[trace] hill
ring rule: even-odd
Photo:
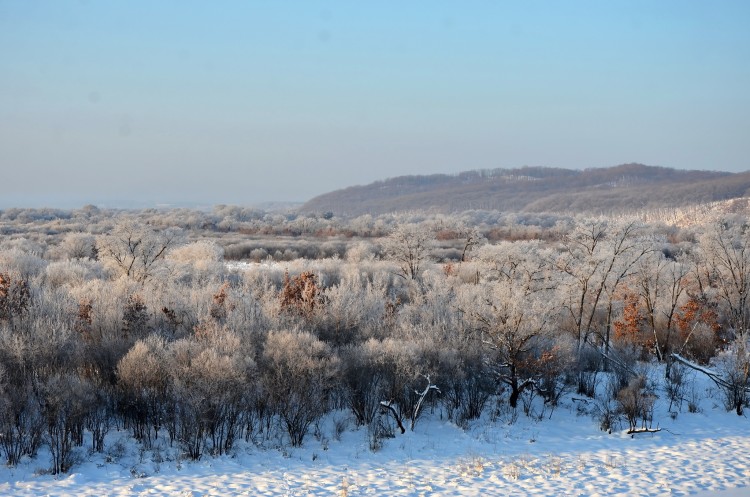
[[[440,174],[420,176],[403,176],[375,182],[368,185],[354,186],[321,195],[310,200],[300,208],[300,212],[332,212],[338,215],[352,216],[416,210],[435,210],[443,212],[456,212],[473,209],[480,209],[522,212],[554,212],[607,214],[680,207],[750,196],[750,171],[741,173],[681,170],[632,163],[611,167],[579,170],[539,167],[469,171],[452,175]]]

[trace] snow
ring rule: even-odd
[[[353,419],[338,438],[333,423],[348,416],[343,410],[331,414],[306,436],[304,447],[293,449],[275,438],[258,443],[239,444],[231,456],[188,462],[163,440],[157,441],[158,450],[144,451],[124,432],[109,433],[105,454],[91,454],[81,448],[81,460],[67,475],[53,476],[44,472],[49,466],[49,454],[42,449],[36,459],[23,461],[17,468],[0,468],[0,495],[27,496],[236,496],[243,495],[276,496],[442,495],[451,496],[519,495],[594,496],[616,495],[669,496],[689,495],[729,497],[750,496],[750,420],[725,411],[718,393],[707,378],[695,377],[703,395],[700,413],[681,412],[672,420],[661,392],[654,421],[662,430],[657,433],[625,434],[625,428],[609,434],[599,430],[597,421],[589,414],[579,412],[583,405],[568,396],[547,420],[527,418],[520,408],[516,421],[505,407],[494,420],[488,414],[463,429],[441,418],[428,404],[414,431],[388,439],[377,453],[369,449],[366,429],[354,427]]]

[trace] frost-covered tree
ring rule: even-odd
[[[60,248],[65,256],[70,259],[84,259],[89,258],[93,259],[97,257],[96,241],[93,235],[84,233],[68,233],[60,244]]]
[[[680,303],[686,290],[689,271],[689,266],[683,262],[667,257],[660,251],[651,251],[637,262],[634,273],[628,282],[637,296],[638,304],[648,328],[648,334],[653,342],[654,353],[659,361],[669,360],[673,344],[676,340],[676,320]]]
[[[202,240],[176,247],[166,255],[166,261],[174,278],[186,282],[194,281],[201,285],[206,285],[224,276],[224,249],[214,241]]]
[[[23,239],[14,245],[2,247],[0,251],[0,273],[9,274],[16,278],[23,280],[30,280],[43,272],[49,262],[41,257],[41,251],[32,244],[25,244]]]
[[[469,226],[463,225],[458,228],[458,233],[461,238],[462,242],[461,262],[467,262],[470,253],[488,241],[476,226]]]
[[[577,223],[572,230],[563,234],[563,238],[555,263],[557,269],[563,277],[561,288],[563,307],[573,324],[573,332],[578,342],[579,351],[596,336],[603,345],[606,353],[609,345],[612,310],[612,300],[618,288],[629,274],[633,273],[635,264],[653,248],[642,237],[642,229],[639,223],[626,221],[613,223],[603,220],[591,220]],[[600,328],[595,318],[601,314],[605,322]]]
[[[499,380],[510,388],[509,404],[515,409],[520,394],[527,389],[536,387],[538,378],[533,367],[529,368],[534,351],[541,343],[541,339],[550,332],[552,318],[556,309],[550,268],[547,257],[537,243],[506,243],[495,246],[492,254],[485,252],[484,256],[490,268],[488,275],[489,281],[483,285],[466,289],[471,293],[469,300],[479,303],[470,310],[470,314],[476,323],[482,342],[491,349],[491,366],[495,371]]]
[[[739,335],[743,336],[750,328],[750,225],[745,218],[727,218],[708,226],[704,234],[700,238],[700,248],[709,273],[709,284],[716,289],[716,295],[725,310],[730,327]]]
[[[163,262],[168,252],[179,244],[182,236],[178,230],[172,229],[156,230],[148,226],[128,221],[118,224],[110,234],[100,236],[97,241],[97,249],[101,259],[118,274],[126,276],[140,283],[152,277]]]
[[[426,225],[409,223],[398,225],[388,236],[384,242],[384,249],[387,257],[395,262],[398,266],[402,277],[413,280],[418,279],[425,263],[429,258],[434,238],[434,233]]]

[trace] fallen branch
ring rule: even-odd
[[[628,430],[627,434],[634,435],[634,434],[645,433],[654,433],[659,432],[663,429],[659,428],[654,429],[646,428],[640,428],[638,429],[632,429]]]
[[[731,384],[718,373],[708,368],[699,365],[675,353],[671,354],[671,356],[674,360],[684,365],[700,372],[709,377],[718,386],[729,389],[735,388],[735,385]],[[750,393],[750,387],[743,388],[746,392]]]
[[[600,348],[596,347],[595,348],[600,354],[604,358],[612,363],[616,366],[628,372],[632,376],[638,376],[638,374],[631,368],[621,361],[613,357],[611,353],[607,353],[603,351]]]

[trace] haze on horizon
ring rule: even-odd
[[[728,1],[414,2],[325,2],[51,1],[23,2],[0,0],[0,208],[35,206],[74,207],[89,203],[124,206],[142,203],[247,204],[270,201],[302,201],[334,189],[405,174],[454,173],[462,170],[530,165],[573,168],[602,167],[631,162],[685,169],[748,170],[750,153],[750,1]]]

